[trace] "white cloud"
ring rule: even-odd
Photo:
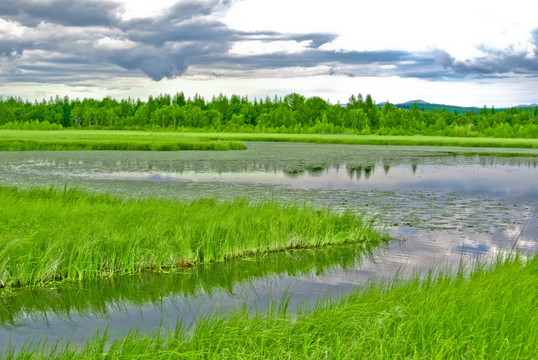
[[[310,32],[330,32],[340,35],[333,43],[324,45],[322,49],[367,50],[381,50],[430,51],[436,49],[443,49],[458,60],[481,56],[480,46],[501,50],[526,51],[531,39],[531,31],[538,26],[536,15],[538,11],[538,1],[514,0],[508,4],[504,1],[492,0],[454,0],[450,2],[442,2],[427,0],[410,0],[406,1],[394,0],[362,1],[334,0],[330,2],[321,2],[305,0],[256,0],[236,2],[224,18],[225,22],[233,28],[249,31],[270,30],[299,33]]]
[[[534,57],[538,56],[538,48],[537,46],[532,44],[528,44],[527,47],[526,56],[524,56],[528,59],[532,59]]]
[[[297,41],[277,41],[265,42],[256,40],[254,41],[243,41],[234,43],[230,50],[230,54],[235,55],[256,55],[276,53],[287,53],[285,54],[299,53],[305,50],[310,45],[310,41],[295,42]]]
[[[121,50],[134,48],[138,43],[131,41],[127,39],[115,39],[108,37],[103,37],[94,42],[94,47],[99,49],[108,50]]]
[[[136,18],[146,18],[158,16],[162,14],[166,9],[178,1],[172,0],[153,0],[149,1],[139,0],[123,0],[118,2],[123,4],[124,11],[119,16],[124,20],[130,20]]]
[[[21,37],[24,33],[25,28],[19,24],[13,21],[7,21],[3,19],[0,18],[0,39],[4,39],[4,40],[12,38],[16,38]]]

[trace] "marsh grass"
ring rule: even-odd
[[[158,151],[201,150],[243,150],[247,148],[241,142],[225,140],[212,140],[197,136],[183,136],[177,133],[171,135],[161,134],[114,131],[47,131],[29,130],[25,131],[9,130],[0,130],[0,151],[79,150],[125,150]]]
[[[377,242],[387,237],[376,230],[372,222],[350,212],[338,213],[297,205],[285,205],[272,201],[252,203],[245,200],[217,201],[213,199],[202,199],[187,203],[164,199],[124,199],[107,194],[95,195],[76,190],[38,189],[22,190],[0,186],[0,262],[0,287],[44,284],[51,281],[66,280],[80,280],[119,274],[131,274],[147,270],[158,271],[226,260],[231,258],[296,248],[308,248],[350,242]]]
[[[280,142],[299,142],[329,144],[383,145],[418,146],[445,146],[474,147],[483,148],[487,147],[498,148],[538,148],[538,139],[503,138],[469,137],[426,136],[417,135],[413,136],[365,135],[349,135],[343,134],[339,135],[327,134],[268,134],[250,133],[246,134],[220,133],[205,133],[200,135],[215,140],[259,141]]]
[[[424,146],[452,146],[486,148],[519,148],[538,149],[538,139],[467,137],[424,136],[392,136],[370,135],[324,134],[285,134],[263,133],[234,133],[168,132],[131,131],[106,130],[0,130],[0,150],[152,150],[236,150],[247,149],[240,141],[287,142],[296,142],[330,144],[387,145]]]
[[[110,342],[106,336],[98,336],[79,347],[74,345],[33,347],[29,345],[20,351],[6,350],[6,359],[30,359],[34,358],[57,359],[124,358],[150,359],[249,358],[278,359],[378,359],[382,358],[401,359],[510,359],[534,359],[538,357],[537,341],[538,337],[538,256],[528,259],[514,256],[507,259],[499,259],[492,264],[482,264],[474,267],[471,272],[462,269],[456,274],[432,275],[424,279],[417,278],[404,282],[376,283],[338,299],[326,299],[313,308],[307,308],[297,313],[287,313],[286,300],[262,313],[250,314],[245,308],[225,317],[209,317],[197,323],[193,330],[181,327],[167,333],[160,330],[152,334],[134,332]]]
[[[345,269],[357,266],[364,257],[371,257],[375,244],[357,242],[312,249],[297,249],[245,258],[240,258],[222,262],[196,266],[171,273],[159,274],[146,271],[132,276],[118,276],[110,278],[102,278],[80,282],[65,283],[59,286],[13,288],[0,290],[0,327],[16,327],[35,314],[56,314],[60,316],[66,316],[109,313],[110,308],[121,308],[125,303],[141,305],[160,304],[164,298],[177,297],[181,296],[187,299],[195,299],[202,294],[211,295],[215,292],[226,290],[232,293],[242,284],[265,277],[277,275],[299,276],[313,272],[320,274],[337,266]]]
[[[219,151],[236,150],[243,150],[247,148],[243,144],[236,142],[208,141],[192,141],[170,142],[134,142],[112,141],[74,141],[52,142],[24,140],[5,140],[0,142],[0,151],[29,151],[72,150],[109,150],[164,151],[197,150],[215,150]]]

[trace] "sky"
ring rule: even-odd
[[[308,96],[319,96],[332,102],[346,103],[351,94],[371,94],[376,102],[388,101],[396,103],[419,99],[436,103],[466,106],[490,106],[501,107],[538,102],[538,1],[457,0],[447,1],[423,0],[379,0],[375,1],[343,0],[320,1],[308,0],[153,0],[149,1],[103,0],[0,0],[0,95],[19,97],[32,101],[67,95],[71,98],[139,98],[183,91],[189,97],[199,94],[209,100],[212,96],[237,94],[254,98],[280,96],[295,92]]]

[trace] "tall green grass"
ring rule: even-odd
[[[0,130],[0,151],[60,150],[133,150],[156,151],[203,150],[243,150],[247,147],[240,142],[227,140],[212,140],[198,136],[184,136],[180,134],[158,134],[139,132],[105,131],[50,131],[28,130],[24,131],[12,130]]]
[[[384,145],[456,146],[464,147],[519,148],[538,149],[538,139],[467,137],[415,136],[350,135],[342,134],[291,134],[245,133],[159,132],[96,130],[0,130],[0,150],[58,150],[62,149],[83,150],[98,150],[102,149],[113,150],[167,150],[167,146],[172,150],[192,149],[219,150],[238,150],[247,148],[240,141],[295,142],[338,144]]]
[[[167,334],[159,331],[153,334],[131,333],[108,344],[106,337],[97,337],[81,347],[74,346],[35,348],[29,346],[17,353],[13,350],[7,350],[6,359],[30,359],[34,358],[63,359],[117,358],[158,359],[244,359],[248,358],[275,359],[537,359],[538,352],[538,256],[527,261],[520,257],[497,261],[493,267],[482,265],[474,269],[469,276],[462,270],[456,276],[444,275],[401,283],[376,284],[365,290],[359,290],[338,300],[327,300],[313,309],[301,311],[297,314],[287,314],[285,302],[263,314],[251,315],[245,310],[237,312],[228,317],[208,318],[199,322],[191,332],[181,327]]]
[[[246,146],[238,142],[228,141],[193,141],[187,138],[187,141],[150,142],[136,141],[123,141],[120,139],[116,141],[113,140],[107,141],[39,141],[16,139],[18,140],[6,140],[0,141],[0,151],[38,151],[61,150],[127,150],[150,151],[168,151],[191,150],[216,150],[220,151],[233,150],[245,150]]]
[[[380,135],[356,135],[310,134],[270,134],[248,133],[243,134],[225,133],[201,133],[197,135],[201,135],[213,140],[261,141],[284,142],[298,142],[332,144],[382,145],[426,146],[444,146],[477,147],[482,148],[486,147],[501,148],[527,148],[538,149],[538,139],[502,138],[496,138],[476,137],[478,138],[464,137],[430,136],[402,136]]]
[[[15,327],[27,321],[28,316],[36,314],[81,315],[98,313],[103,314],[108,313],[110,308],[120,307],[126,303],[143,305],[161,303],[163,298],[180,296],[194,299],[202,293],[208,294],[225,289],[231,292],[240,284],[272,275],[282,275],[297,276],[315,271],[318,275],[337,266],[345,269],[357,266],[364,257],[370,256],[375,244],[356,242],[346,244],[336,245],[313,249],[299,249],[256,256],[197,266],[167,274],[158,274],[146,271],[132,276],[119,276],[108,278],[102,278],[80,282],[65,283],[61,286],[12,288],[8,290],[0,290],[0,327]]]
[[[318,210],[304,206],[284,205],[274,202],[250,203],[245,200],[237,200],[218,202],[212,199],[203,199],[187,203],[163,199],[121,199],[108,194],[94,195],[72,189],[68,190],[42,189],[19,190],[15,188],[0,187],[0,248],[0,287],[42,284],[54,280],[79,280],[117,274],[131,274],[147,269],[158,270],[220,261],[245,255],[357,241],[375,242],[385,238],[374,227],[373,223],[364,221],[361,217],[349,212],[337,214],[327,210]]]

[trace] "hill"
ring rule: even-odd
[[[402,103],[396,104],[390,104],[393,106],[404,109],[413,109],[415,102],[420,110],[445,110],[449,112],[457,111],[459,113],[464,113],[470,111],[478,113],[482,110],[482,108],[476,107],[465,107],[461,106],[431,103],[423,100],[417,99],[418,100],[413,100]],[[516,108],[535,108],[538,104],[524,104],[526,105],[521,105],[513,106]],[[380,106],[386,105],[386,102],[381,102],[383,103],[377,104]],[[495,110],[503,110],[507,108],[499,108]]]

